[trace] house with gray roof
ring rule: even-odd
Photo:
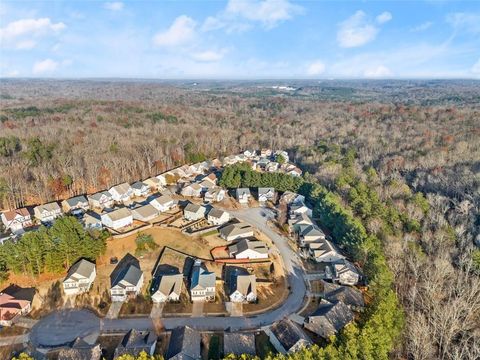
[[[243,354],[252,356],[256,356],[255,334],[251,332],[236,332],[232,333],[227,331],[224,335],[224,357],[228,356],[229,354],[233,354],[237,356],[241,356]]]
[[[177,273],[170,273],[161,275],[153,279],[151,294],[152,301],[155,303],[172,302],[179,301],[182,290],[183,284],[183,274]]]
[[[107,191],[103,191],[90,195],[87,196],[87,197],[89,204],[92,209],[94,208],[102,210],[106,208],[112,208],[114,205],[114,201],[112,195]]]
[[[230,257],[233,257],[237,259],[268,259],[268,249],[265,243],[259,240],[255,239],[241,239],[235,243],[228,246],[228,250]]]
[[[187,326],[183,327],[175,328],[171,333],[169,346],[166,355],[166,360],[194,360],[201,359],[201,334],[197,331]]]
[[[217,208],[213,208],[208,212],[207,219],[207,220],[210,224],[215,225],[222,225],[230,221],[230,214],[227,212],[223,210]]]
[[[138,197],[147,197],[150,191],[150,186],[147,184],[141,181],[137,181],[131,185],[132,191],[133,189],[133,194]]]
[[[323,281],[322,280],[323,290],[323,298],[333,303],[340,301],[342,302],[354,310],[361,310],[365,305],[364,297],[361,291],[354,287],[340,285]]]
[[[102,350],[100,344],[88,344],[85,340],[77,337],[69,347],[61,349],[58,354],[57,360],[100,360],[102,357]]]
[[[34,208],[34,214],[35,218],[39,220],[40,222],[45,223],[51,222],[62,215],[62,211],[60,207],[57,202],[52,202],[45,204],[39,205]]]
[[[129,226],[133,224],[133,216],[130,210],[126,207],[122,207],[112,211],[101,214],[102,224],[106,227],[116,230]]]
[[[268,201],[274,201],[275,199],[276,193],[274,188],[270,187],[259,187],[258,190],[258,200],[260,203],[264,203]]]
[[[117,266],[117,267],[111,275],[111,286],[110,291],[111,297],[114,302],[127,300],[127,298],[137,296],[140,292],[143,285],[144,277],[143,273],[140,268],[138,260],[131,255],[127,253],[127,261],[122,260]]]
[[[123,183],[112,187],[108,190],[109,192],[112,196],[113,200],[119,203],[125,203],[129,202],[131,198],[134,194],[132,187],[127,183]]]
[[[247,188],[237,188],[236,191],[236,197],[237,201],[241,204],[248,204],[248,202],[251,196],[250,190]]]
[[[225,190],[219,187],[212,187],[207,190],[204,194],[204,201],[207,203],[219,202],[223,200],[225,197]]]
[[[311,259],[318,263],[324,262],[331,263],[339,262],[346,258],[342,255],[328,239],[322,239],[315,242],[308,243],[307,248],[308,246],[309,255]]]
[[[348,324],[354,320],[354,314],[347,305],[340,301],[333,303],[322,299],[322,302],[314,313],[307,318],[303,326],[308,330],[326,339],[335,334]]]
[[[256,282],[256,276],[245,271],[245,272],[238,270],[230,273],[229,285],[230,291],[230,296],[229,294],[230,301],[235,303],[254,302],[257,300]]]
[[[89,209],[89,204],[87,198],[84,197],[86,196],[80,195],[82,196],[77,196],[69,199],[63,200],[61,204],[63,209],[64,213],[69,213],[73,215],[77,215],[82,214]]]
[[[126,334],[115,350],[114,357],[115,359],[123,355],[129,355],[138,356],[141,352],[145,352],[149,355],[152,356],[154,353],[157,341],[157,335],[152,331],[141,331],[134,329],[132,329],[126,333]]]
[[[206,208],[203,206],[191,203],[188,203],[183,212],[184,216],[185,219],[189,221],[193,221],[201,219],[205,217],[206,212]]]
[[[288,319],[284,319],[273,324],[270,328],[270,332],[269,337],[271,338],[271,342],[274,346],[278,352],[282,353],[282,354],[295,352],[305,347],[312,345],[312,341],[311,340],[300,327],[300,326]],[[272,340],[271,336],[275,336]]]
[[[176,206],[176,202],[175,201],[170,195],[164,194],[165,195],[155,196],[151,198],[150,197],[149,203],[157,209],[158,211],[163,212],[167,211],[175,207]]]
[[[306,246],[308,243],[315,242],[322,240],[324,240],[326,237],[322,230],[321,230],[315,225],[299,225],[297,229],[298,233],[298,241],[300,246]]]
[[[345,259],[342,260],[342,261],[333,265],[334,269],[334,280],[338,282],[343,285],[350,285],[352,286],[358,284],[361,278],[361,274],[354,264]]]
[[[219,229],[220,237],[228,241],[232,241],[255,236],[254,235],[254,231],[253,227],[246,223],[238,222],[240,223],[234,223],[226,225]]]
[[[66,295],[75,295],[86,292],[90,289],[96,276],[96,268],[94,263],[89,261],[85,259],[82,259],[77,262],[70,268],[66,277],[63,282],[63,288]]]
[[[204,265],[200,260],[196,260],[192,270],[190,281],[190,293],[192,301],[214,301],[216,293],[216,278],[215,273],[208,271]]]
[[[90,230],[100,230],[104,227],[103,226],[100,215],[94,212],[87,212],[83,215],[82,222],[83,224],[85,229]]]
[[[131,209],[131,214],[132,212],[133,219],[145,222],[148,222],[154,219],[159,215],[159,211],[152,205],[151,204],[147,204],[145,205],[141,205]]]

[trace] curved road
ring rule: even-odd
[[[229,211],[236,217],[252,225],[270,238],[278,249],[283,259],[286,276],[290,288],[290,292],[285,302],[279,307],[271,311],[250,317],[179,317],[163,318],[162,323],[166,329],[172,329],[179,326],[189,326],[199,330],[244,330],[258,328],[272,323],[298,311],[302,307],[306,293],[306,287],[303,268],[299,256],[288,246],[288,240],[271,229],[268,224],[268,220],[273,216],[269,210],[260,208],[250,208],[236,211]],[[99,319],[90,312],[85,310],[69,310],[53,313],[39,321],[32,329],[29,340],[36,346],[51,346],[60,345],[72,340],[79,336],[84,336],[88,333],[100,331],[127,331],[133,328],[140,329],[153,329],[152,319],[147,317],[123,319]]]

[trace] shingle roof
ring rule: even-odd
[[[130,264],[119,272],[115,279],[114,278],[112,282],[111,287],[118,286],[126,288],[127,284],[132,286],[136,286],[140,280],[143,274],[140,268],[133,264]]]
[[[123,194],[128,192],[130,188],[131,188],[129,184],[125,182],[125,183],[120,184],[112,187],[112,189],[115,189],[119,194]]]
[[[222,235],[226,237],[231,236],[240,235],[252,232],[253,231],[253,227],[248,224],[244,223],[234,223],[223,227],[219,230]]]
[[[87,203],[87,199],[84,196],[80,195],[82,196],[78,196],[65,200],[67,204],[71,207],[73,207],[77,206],[82,203]]]
[[[108,215],[109,218],[113,221],[115,221],[131,216],[131,212],[128,208],[122,207],[107,213],[104,215]]]
[[[15,217],[17,214],[23,217],[31,216],[26,208],[20,208],[11,211],[7,211],[3,213],[7,221],[12,221]]]
[[[90,198],[97,201],[101,200],[101,197],[104,196],[109,197],[107,198],[112,198],[112,195],[107,191],[103,191],[87,196]]]
[[[95,269],[95,264],[85,259],[81,259],[72,266],[71,266],[65,279],[66,280],[68,279],[77,280],[81,278],[89,278]]]
[[[195,265],[192,271],[191,282],[191,289],[199,287],[204,289],[208,287],[215,287],[216,277],[214,273],[208,271],[201,265]]]
[[[149,204],[145,204],[147,205],[140,206],[136,208],[132,209],[132,211],[134,211],[138,214],[144,218],[148,218],[154,216],[156,216],[158,213],[157,209],[153,206]]]
[[[143,351],[150,352],[150,348],[156,343],[157,337],[154,332],[148,331],[141,331],[133,329],[126,334],[120,343],[115,350],[115,357],[125,354],[131,354],[136,355]]]
[[[335,303],[331,303],[327,301],[323,301],[314,313],[308,317],[308,321],[305,323],[305,327],[309,330],[325,338],[333,335],[354,319],[354,314],[345,304],[339,301]]]
[[[239,293],[245,296],[253,292],[256,296],[256,276],[248,274],[240,274],[232,274],[231,285],[230,289],[232,293],[236,291],[241,292]]]
[[[311,341],[308,337],[298,325],[289,320],[282,320],[270,326],[270,329],[275,336],[280,342],[287,351],[295,345],[300,341],[303,340],[311,344]]]
[[[237,333],[239,332],[231,333],[224,333],[224,355],[233,354],[240,356],[240,355],[245,354],[254,356],[256,355],[255,340],[255,333]]]
[[[188,203],[184,210],[186,212],[198,213],[200,211],[205,211],[205,208],[202,206],[191,203]]]
[[[365,304],[363,294],[357,289],[353,287],[334,284],[326,282],[323,282],[323,287],[324,297],[331,302],[335,302],[340,301],[347,305],[359,307],[363,307]]]
[[[180,295],[182,287],[183,281],[183,275],[178,273],[179,274],[166,274],[161,276],[158,284],[158,288],[154,292],[160,291],[159,292],[166,296],[168,296],[173,293]]]
[[[148,185],[141,181],[138,181],[136,182],[131,185],[131,188],[138,190],[142,190],[144,187],[148,187]]]
[[[210,217],[217,218],[217,219],[222,217],[227,212],[217,208],[213,208],[209,211],[208,216]]]
[[[197,360],[201,358],[200,346],[201,342],[201,338],[200,333],[193,329],[187,326],[184,327],[173,329],[170,339],[169,347],[167,352],[166,359],[170,359],[174,357],[179,360],[183,359],[188,360]]]
[[[232,245],[229,246],[229,248],[230,252],[239,253],[243,252],[248,249],[255,251],[259,253],[264,254],[268,253],[268,249],[266,245],[262,241],[258,240],[242,239],[236,243]]]

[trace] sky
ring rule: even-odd
[[[214,79],[269,79],[282,78],[329,79],[352,78],[480,78],[480,1],[359,1],[230,0],[150,1],[12,1],[0,0],[0,77],[39,78],[144,78],[167,79],[203,78]]]

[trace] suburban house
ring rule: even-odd
[[[288,163],[289,161],[289,157],[288,152],[287,152],[283,150],[276,150],[274,154],[276,159],[278,159],[278,157],[282,157],[285,163]]]
[[[250,158],[255,156],[256,155],[256,151],[254,150],[246,150],[242,153],[248,158]]]
[[[94,212],[87,212],[83,215],[82,222],[83,224],[85,229],[97,230],[101,230],[103,227],[102,221],[100,215]]]
[[[266,158],[262,158],[257,162],[256,167],[255,171],[256,170],[266,170],[267,167],[270,162],[270,160]]]
[[[216,185],[210,181],[204,180],[199,183],[199,184],[202,190],[202,192],[205,192],[212,188],[214,188]]]
[[[44,223],[52,222],[54,220],[58,217],[62,215],[62,211],[60,207],[57,202],[54,202],[50,203],[39,205],[34,208],[34,214],[35,218]]]
[[[297,167],[296,167],[292,169],[287,172],[287,174],[297,177],[301,176],[302,174],[302,170]]]
[[[154,303],[173,302],[179,301],[182,289],[183,283],[183,275],[177,272],[178,273],[163,274],[154,279],[152,286],[151,293],[151,298]]]
[[[163,185],[161,180],[159,178],[155,177],[151,177],[147,179],[142,182],[147,185],[152,191],[158,191],[163,189]]]
[[[134,329],[129,330],[120,343],[115,349],[114,358],[120,357],[122,355],[132,355],[136,357],[142,352],[144,352],[151,356],[154,354],[155,349],[157,341],[157,335],[152,331],[141,331]]]
[[[172,332],[170,337],[170,341],[168,349],[166,356],[166,360],[192,360],[201,359],[201,334],[197,331],[187,326],[183,327],[175,328]]]
[[[230,214],[227,212],[220,209],[214,208],[212,208],[208,213],[207,218],[208,222],[213,225],[222,225],[230,221]]]
[[[162,173],[164,174],[160,174],[155,177],[159,180],[159,181],[162,187],[166,186],[167,184],[167,180],[166,173]]]
[[[260,152],[260,156],[263,157],[270,157],[272,154],[272,150],[270,149],[261,149]]]
[[[181,195],[187,197],[201,197],[202,190],[203,190],[201,185],[197,183],[193,183],[184,187],[181,191]]]
[[[29,211],[25,208],[21,208],[14,210],[5,212],[1,214],[1,218],[2,222],[6,229],[10,230],[14,234],[20,234],[24,233],[24,229],[33,226],[33,223]]]
[[[299,202],[290,205],[289,211],[290,215],[290,218],[294,218],[298,215],[302,214],[306,214],[307,216],[312,217],[312,210],[303,203]]]
[[[304,327],[308,330],[326,339],[335,334],[345,326],[354,320],[354,315],[348,306],[341,302],[332,303],[328,301],[322,300],[317,310],[305,320]]]
[[[299,245],[302,246],[306,246],[308,243],[320,241],[325,239],[325,235],[317,226],[313,225],[300,225],[298,228],[298,237]]]
[[[101,214],[101,221],[104,226],[115,230],[123,228],[129,226],[133,224],[133,217],[131,211],[127,208],[123,207],[112,211]]]
[[[70,268],[66,277],[63,282],[63,288],[66,295],[75,295],[86,292],[90,289],[95,279],[96,275],[96,269],[95,264],[85,259],[82,259],[77,262]]]
[[[31,308],[31,304],[34,294],[34,289],[26,289],[20,288],[15,285],[12,285],[0,292],[0,326],[12,326],[19,317],[30,312]]]
[[[246,223],[233,223],[222,227],[219,230],[220,237],[227,241],[231,241],[250,237],[254,237],[254,231],[253,227]]]
[[[332,263],[341,261],[346,258],[341,254],[336,249],[331,242],[323,238],[322,240],[308,244],[309,254],[311,258],[315,261],[319,263],[324,262]]]
[[[110,292],[112,301],[116,302],[119,301],[124,301],[131,297],[136,297],[140,292],[143,285],[144,277],[138,262],[133,256],[129,255],[134,261],[119,263],[117,267],[111,275],[111,287]]]
[[[137,197],[147,197],[150,191],[150,186],[145,183],[141,181],[137,181],[131,185],[131,187],[133,190],[133,194]]]
[[[225,190],[219,187],[215,187],[207,190],[204,194],[204,201],[208,203],[217,202],[218,202],[222,201],[225,197]]]
[[[253,332],[246,332],[240,333],[236,332],[232,333],[227,331],[224,335],[224,356],[228,358],[228,354],[234,354],[240,358],[243,354],[252,356],[256,356],[255,335]]]
[[[248,204],[248,202],[251,196],[250,190],[247,188],[237,188],[236,191],[236,197],[237,201],[241,204]]]
[[[192,271],[190,282],[190,293],[192,301],[214,301],[216,293],[216,277],[214,273],[208,271],[202,264],[200,260],[196,260],[194,265]]]
[[[338,281],[341,285],[357,285],[360,280],[361,276],[359,272],[353,264],[348,261],[344,259],[343,261],[334,265],[334,279]]]
[[[201,180],[206,181],[207,181],[214,185],[217,185],[217,177],[215,173],[210,173]]]
[[[184,218],[189,221],[193,221],[201,219],[205,217],[206,212],[206,208],[200,205],[192,204],[194,203],[190,203],[184,208],[183,215],[184,213]]]
[[[150,199],[150,204],[155,207],[158,211],[163,212],[167,211],[175,207],[175,201],[168,195],[160,195],[162,196],[154,197],[151,201]]]
[[[303,203],[302,204],[305,202],[305,197],[296,193],[289,191],[287,191],[283,193],[279,201],[288,205],[293,204]]]
[[[349,286],[345,286],[327,282],[322,280],[323,292],[323,298],[333,303],[340,301],[342,302],[351,308],[358,311],[364,308],[365,304],[364,297],[361,291],[354,287]]]
[[[228,251],[230,256],[239,259],[268,259],[268,249],[266,245],[262,242],[258,240],[242,239],[237,242],[233,244],[228,246]]]
[[[229,286],[230,284],[230,295],[229,297],[231,302],[239,303],[250,302],[254,302],[257,300],[256,281],[256,275],[245,273],[245,274],[237,272],[232,272],[230,279]]]
[[[62,201],[61,206],[62,204],[62,208],[65,213],[69,213],[73,215],[78,215],[82,214],[89,209],[89,204],[87,199],[83,196],[77,196],[72,198],[68,199]]]
[[[310,339],[300,327],[300,326],[288,319],[285,319],[280,321],[273,324],[270,328],[271,332],[270,336],[274,336],[276,338],[271,340],[272,343],[278,352],[283,354],[288,353],[292,353],[302,349],[303,348],[312,345],[312,341]]]
[[[64,348],[61,349],[58,354],[57,360],[98,360],[102,359],[102,350],[100,344],[89,344],[84,340],[80,338],[76,338],[70,347]]]
[[[264,203],[268,201],[274,201],[275,197],[275,189],[273,188],[265,188],[259,187],[258,190],[258,200],[260,203]]]
[[[277,162],[270,162],[266,165],[265,170],[268,172],[274,172],[278,171],[279,167],[279,163]]]
[[[103,210],[105,208],[112,208],[114,205],[114,201],[112,195],[107,191],[103,191],[87,196],[90,207]]]
[[[114,201],[121,203],[129,202],[131,198],[133,195],[133,190],[129,184],[127,183],[123,183],[118,185],[114,186],[108,190],[110,194],[111,194]]]
[[[301,226],[302,224],[305,227],[309,225],[314,225],[313,221],[308,215],[303,213],[298,215],[294,218],[289,218],[288,222],[291,228],[291,231],[298,233]]]
[[[159,211],[152,205],[151,204],[147,204],[145,205],[137,206],[131,210],[132,215],[133,219],[145,222],[148,222],[154,219],[159,215]]]

